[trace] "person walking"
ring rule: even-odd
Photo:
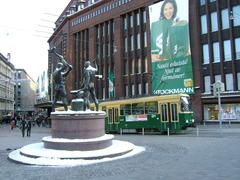
[[[26,122],[24,118],[21,120],[21,125],[22,137],[26,136],[25,135],[26,123]]]
[[[27,120],[27,128],[26,126],[27,132],[27,137],[30,137],[31,133],[31,128],[32,124],[31,117],[28,117]]]

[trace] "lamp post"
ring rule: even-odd
[[[219,113],[218,111],[218,116],[220,131],[222,131],[222,114],[221,99],[221,92],[225,91],[224,90],[224,83],[222,83],[222,82],[218,80],[217,82],[213,84],[213,92],[214,96],[217,96],[218,98],[218,107]]]

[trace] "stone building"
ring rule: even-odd
[[[66,81],[68,91],[80,88],[81,78],[84,62],[89,59],[91,60],[96,59],[99,66],[99,73],[103,75],[102,79],[96,82],[98,99],[107,100],[139,97],[153,95],[155,83],[151,52],[151,18],[151,8],[156,4],[164,2],[157,0],[89,0],[85,1],[77,0],[71,0],[57,20],[55,31],[48,41],[51,48],[56,47],[57,51],[64,56],[73,66],[73,70]],[[216,121],[219,110],[218,105],[218,98],[214,96],[212,89],[212,85],[219,80],[224,83],[224,91],[221,95],[223,112],[225,120],[240,120],[240,23],[240,0],[177,0],[178,4],[178,16],[185,12],[189,12],[186,18],[189,22],[189,28],[191,53],[190,57],[193,64],[183,74],[191,71],[193,79],[187,80],[183,84],[191,87],[191,92],[192,108],[195,114],[195,117],[198,122],[205,120]],[[49,52],[49,78],[57,62],[56,58]],[[162,89],[157,92],[175,93],[180,91],[162,91]],[[188,2],[188,6],[181,6],[184,1]],[[184,37],[180,33],[178,38]],[[171,77],[166,77],[170,81]],[[164,83],[168,83],[167,79]]]
[[[14,111],[14,73],[15,69],[13,64],[10,61],[10,56],[9,54],[8,58],[4,57],[0,52],[0,111],[1,115],[6,115],[9,113],[13,113]]]
[[[16,113],[19,113],[23,115],[29,113],[31,113],[35,111],[35,107],[34,106],[36,102],[36,84],[34,80],[30,77],[24,69],[16,69],[15,74],[15,109]]]

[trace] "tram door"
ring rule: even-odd
[[[108,118],[108,125],[109,131],[117,131],[115,132],[119,131],[119,107],[117,106],[115,107],[109,107],[107,108]]]
[[[171,130],[174,131],[178,130],[180,128],[178,115],[177,108],[177,104],[175,103],[171,103],[170,106],[170,118],[169,118],[171,123],[170,124]]]
[[[160,111],[161,123],[161,127],[160,127],[162,132],[168,131],[167,130],[167,129],[169,126],[169,104],[167,103],[160,103],[159,106],[160,110],[159,113]]]

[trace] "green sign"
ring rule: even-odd
[[[194,93],[194,87],[192,71],[192,64],[190,48],[189,37],[188,10],[188,0],[166,0],[155,4],[149,7],[150,16],[151,44],[152,77],[152,93],[157,95],[170,94],[177,94],[181,93],[192,94]]]

